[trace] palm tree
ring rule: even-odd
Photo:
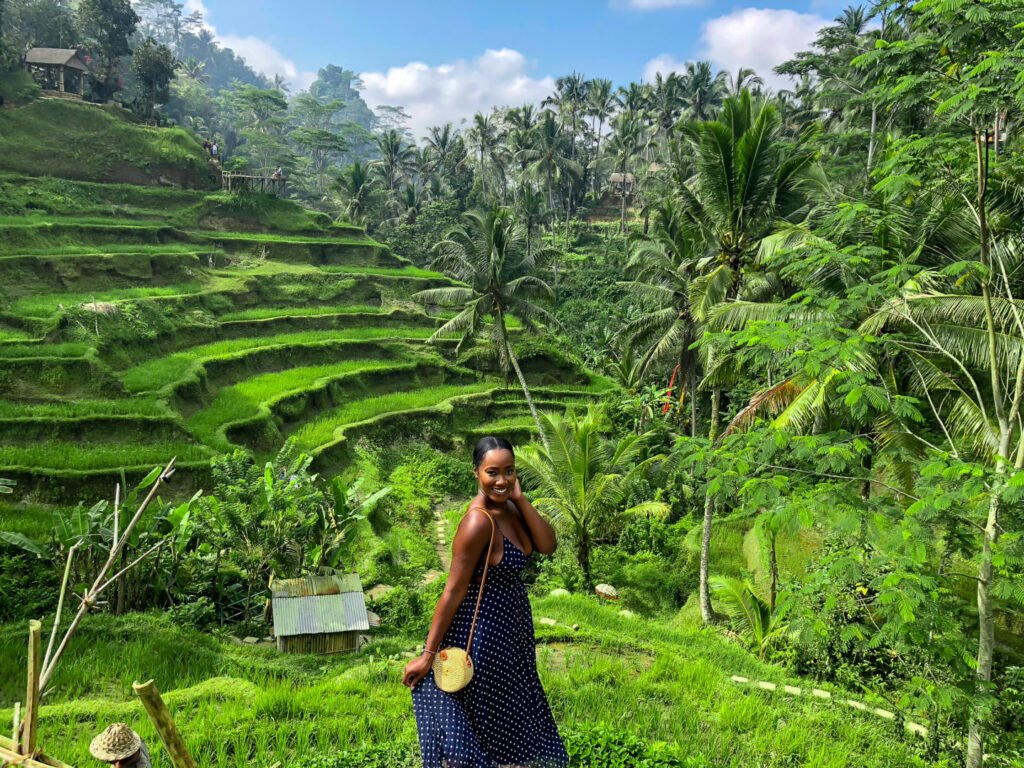
[[[769,235],[779,221],[795,217],[802,209],[801,187],[814,156],[802,145],[790,145],[781,140],[781,118],[773,105],[754,105],[748,90],[736,98],[726,98],[717,122],[692,122],[682,130],[695,156],[695,174],[690,183],[680,189],[686,217],[691,226],[702,232],[707,246],[693,290],[699,295],[694,304],[698,316],[721,302],[736,300],[743,287],[744,268],[749,266],[763,239]],[[703,621],[714,621],[708,576],[714,496],[706,492],[700,573],[700,598]],[[712,389],[710,440],[715,441],[719,437],[721,388],[716,382]]]
[[[639,119],[632,111],[625,111],[614,118],[612,122],[613,133],[606,146],[606,151],[610,153],[614,160],[614,165],[622,175],[623,183],[621,209],[620,231],[626,235],[626,182],[632,160],[639,150],[642,142],[644,131]]]
[[[721,103],[726,91],[726,73],[713,74],[712,64],[708,61],[688,62],[681,77],[684,108],[690,118],[699,121],[708,121]]]
[[[669,198],[653,206],[654,222],[650,236],[635,242],[627,268],[634,280],[623,284],[654,307],[626,325],[622,332],[635,343],[648,341],[647,350],[640,360],[642,373],[647,373],[657,363],[673,357],[676,361],[676,370],[689,394],[691,406],[691,435],[696,438],[699,434],[697,388],[699,381],[699,359],[693,345],[702,335],[700,323],[691,304],[696,268],[703,244],[700,233],[689,230],[679,204]]]
[[[390,194],[393,196],[399,184],[407,175],[417,158],[415,146],[408,143],[404,137],[394,129],[390,130],[376,137],[376,144],[380,157],[374,164]]]
[[[281,93],[286,95],[290,93],[290,86],[285,77],[278,73],[275,73],[272,84],[272,88],[281,92]]]
[[[622,111],[640,115],[649,109],[651,101],[651,90],[650,85],[632,82],[626,87],[619,87],[616,99],[622,110]]]
[[[373,194],[377,186],[377,179],[371,174],[371,167],[367,164],[357,161],[343,170],[334,186],[334,191],[340,194],[344,204],[345,213],[352,222],[358,224],[363,221]]]
[[[745,88],[757,92],[764,87],[764,81],[753,68],[740,67],[734,77],[731,73],[728,76],[728,93],[732,96],[739,96]]]
[[[473,124],[467,133],[470,144],[476,154],[477,160],[477,171],[481,184],[481,190],[486,200],[487,194],[487,163],[494,155],[499,142],[497,126],[491,115],[478,112],[473,116]]]
[[[634,514],[665,514],[668,506],[662,502],[645,502],[623,510],[622,506],[634,479],[646,477],[663,456],[647,456],[651,434],[630,435],[618,440],[605,439],[601,433],[604,426],[601,413],[591,406],[583,417],[570,412],[566,417],[545,414],[552,447],[527,446],[518,452],[517,461],[525,477],[536,489],[535,505],[552,517],[556,524],[568,529],[575,546],[577,559],[587,584],[591,583],[591,551],[601,532],[617,519]]]
[[[534,132],[534,144],[532,148],[520,151],[519,159],[524,162],[526,172],[545,183],[549,210],[555,210],[554,193],[554,183],[557,177],[567,176],[571,178],[581,176],[582,170],[579,165],[569,157],[567,137],[559,127],[553,113],[548,110],[544,110]]]
[[[201,83],[207,82],[209,78],[205,71],[206,69],[206,63],[198,60],[193,57],[189,57],[178,62],[177,65],[178,70],[186,77]]]
[[[563,119],[563,127],[567,116],[570,130],[570,158],[576,161],[576,138],[578,133],[577,124],[580,111],[584,108],[587,98],[589,83],[582,74],[574,72],[569,75],[556,78],[556,94],[545,98],[542,102],[542,106],[556,106]]]
[[[594,195],[596,201],[600,192],[600,178],[597,168],[600,157],[601,142],[604,125],[614,113],[617,103],[611,80],[599,78],[591,81],[588,94],[587,114],[595,119],[596,150],[594,158]]]
[[[524,226],[526,233],[526,239],[527,257],[533,257],[533,232],[536,227],[544,222],[550,214],[549,210],[545,208],[544,197],[535,186],[529,183],[524,183],[515,198],[515,210],[519,220]]]
[[[652,94],[652,106],[659,134],[667,139],[668,135],[680,116],[684,104],[683,89],[683,82],[677,73],[673,72],[665,76],[657,72]]]
[[[459,347],[485,331],[489,332],[503,370],[507,373],[511,367],[517,376],[545,447],[546,439],[541,422],[526,381],[509,340],[505,317],[514,314],[528,331],[538,331],[538,319],[557,326],[557,321],[533,300],[538,297],[553,295],[552,289],[536,274],[537,264],[534,254],[527,254],[525,247],[525,228],[516,222],[509,208],[495,206],[485,211],[471,211],[463,214],[465,224],[449,232],[445,239],[435,246],[435,267],[466,285],[427,290],[415,294],[413,298],[424,303],[459,308],[458,314],[439,328],[427,341],[433,342],[450,333],[462,333]]]

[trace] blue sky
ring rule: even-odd
[[[755,66],[766,77],[774,65],[807,45],[817,27],[838,15],[847,3],[830,0],[763,1],[755,4],[693,0],[536,0],[478,2],[391,0],[187,0],[186,7],[204,10],[208,23],[223,43],[244,56],[259,71],[284,74],[298,89],[307,86],[320,66],[331,63],[363,72],[369,104],[401,104],[411,113],[414,133],[443,120],[459,121],[481,108],[537,100],[551,89],[553,77],[576,70],[590,77],[607,77],[620,84],[680,67],[688,60],[709,58],[720,68],[732,70],[741,65]]]

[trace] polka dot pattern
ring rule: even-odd
[[[415,688],[412,695],[424,768],[566,768],[569,758],[559,735],[537,673],[532,611],[520,574],[527,562],[527,556],[504,535],[504,555],[497,565],[490,565],[471,650],[475,675],[467,687],[450,695],[437,688],[431,671]],[[479,588],[479,583],[471,583],[441,646],[466,646]],[[482,572],[482,560],[476,575]]]

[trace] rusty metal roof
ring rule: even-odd
[[[362,593],[361,582],[357,573],[326,576],[313,576],[295,579],[279,580],[275,579],[271,585],[273,597],[289,597],[294,598],[312,596],[333,595],[357,592]]]
[[[368,630],[369,626],[364,599],[362,592],[304,597],[274,597],[273,602],[273,619],[275,636],[282,637],[310,634],[322,634]]]
[[[322,634],[369,630],[369,625],[361,583],[357,573],[328,576],[314,576],[296,579],[276,580],[271,584],[272,596],[272,607],[275,636],[282,637],[309,634]]]
[[[61,65],[84,71],[88,68],[83,61],[79,58],[77,50],[73,49],[45,48],[32,48],[25,54],[25,61],[30,64],[43,65]]]

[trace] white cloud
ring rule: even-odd
[[[184,10],[186,14],[197,11],[203,15],[203,26],[211,32],[222,47],[228,48],[241,57],[257,72],[272,79],[277,74],[281,75],[295,91],[307,89],[317,77],[317,72],[300,70],[295,63],[266,40],[253,36],[243,36],[220,34],[211,22],[209,9],[202,0],[184,0]]]
[[[666,75],[672,72],[680,72],[684,70],[687,62],[679,60],[669,54],[662,54],[651,60],[645,65],[643,76],[644,81],[650,83],[654,81],[656,74]]]
[[[452,122],[457,126],[462,119],[469,119],[477,111],[489,112],[493,106],[516,106],[526,103],[537,103],[554,91],[554,79],[549,76],[534,78],[528,74],[528,62],[520,52],[506,48],[498,50],[489,49],[473,60],[460,60],[435,66],[419,62],[411,62],[403,66],[390,68],[385,72],[364,72],[360,75],[364,83],[363,99],[372,107],[385,104],[402,106],[411,118],[409,127],[419,140],[429,126]]]
[[[786,87],[790,84],[789,78],[773,74],[774,67],[791,58],[797,51],[808,50],[819,29],[829,22],[816,14],[805,14],[783,9],[744,8],[709,20],[704,24],[701,37],[701,48],[696,58],[710,60],[718,70],[734,73],[741,67],[753,68],[764,80],[767,85],[775,89]],[[653,81],[656,73],[664,74],[685,69],[687,60],[680,60],[669,54],[662,54],[647,62],[642,75],[647,82]]]
[[[827,24],[828,20],[818,15],[798,13],[788,9],[771,9],[745,8],[726,15],[708,20],[704,26],[702,38],[705,47],[701,57],[709,59],[719,68],[734,73],[741,67],[751,67],[773,88],[784,87],[790,83],[788,78],[775,75],[772,71],[774,67],[791,58],[797,51],[808,50],[819,29]]]
[[[217,35],[218,42],[224,47],[229,48],[244,59],[257,72],[271,78],[276,74],[281,75],[291,86],[293,91],[305,89],[316,79],[318,73],[309,71],[300,71],[294,62],[264,39],[252,36]]]

